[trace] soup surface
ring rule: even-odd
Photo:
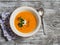
[[[30,11],[21,11],[23,12],[19,12],[15,18],[14,21],[15,28],[20,32],[25,33],[29,33],[33,31],[34,31],[34,28],[35,30],[37,23],[35,15],[34,17],[35,14]]]

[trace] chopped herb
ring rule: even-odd
[[[20,17],[19,20],[20,22],[18,24],[19,27],[22,27],[24,23],[24,19]]]
[[[24,21],[20,16],[20,19],[19,19],[21,22]]]
[[[18,26],[20,27],[24,26],[20,23],[18,23]]]
[[[24,24],[24,21],[22,21],[21,24]]]

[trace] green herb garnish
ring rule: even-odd
[[[21,22],[25,20],[24,19],[20,17],[20,19],[19,19]]]
[[[24,19],[20,17],[19,20],[18,26],[21,27],[22,27],[24,23]]]
[[[20,27],[24,26],[20,23],[18,23],[18,26]]]

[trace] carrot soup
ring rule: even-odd
[[[16,16],[14,20],[14,24],[16,29],[20,32],[24,33],[28,33],[33,32],[36,27],[37,23],[36,17],[34,16],[35,14],[30,11],[21,11],[23,12],[19,12]]]

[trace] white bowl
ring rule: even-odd
[[[26,37],[28,37],[34,35],[39,29],[41,25],[41,19],[38,13],[35,9],[31,7],[23,6],[24,7],[20,7],[15,10],[14,11],[11,15],[10,18],[10,26],[13,32],[19,36]],[[26,34],[23,33],[18,31],[15,27],[14,25],[14,21],[15,17],[17,14],[18,13],[22,11],[25,11],[23,10],[28,10],[33,12],[33,14],[34,12],[37,20],[37,24],[36,28],[33,32]]]

